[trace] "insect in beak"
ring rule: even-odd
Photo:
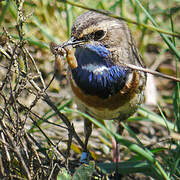
[[[51,43],[50,46],[51,50],[53,54],[57,54],[61,56],[61,60],[63,56],[64,57],[65,54],[68,63],[71,68],[72,69],[77,68],[78,64],[75,55],[74,57],[74,53],[73,48],[74,48],[78,45],[79,45],[86,41],[84,40],[78,40],[73,37],[70,38],[70,39],[62,44],[58,45],[54,43]]]

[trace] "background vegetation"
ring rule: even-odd
[[[115,126],[112,121],[105,121],[101,123],[79,111],[71,98],[70,89],[66,77],[67,64],[63,61],[60,67],[61,72],[57,73],[54,80],[54,57],[50,51],[49,42],[61,43],[70,37],[70,29],[76,17],[86,11],[87,7],[97,9],[107,10],[118,16],[126,19],[143,57],[144,61],[148,68],[173,76],[179,77],[180,69],[179,61],[180,57],[180,21],[180,0],[148,0],[144,1],[136,0],[98,0],[94,1],[88,0],[77,1],[43,0],[37,1],[7,0],[0,2],[0,179],[11,179],[75,179],[79,178],[86,179],[93,177],[95,179],[113,179],[113,174],[115,167],[112,161],[112,140],[116,135],[121,145],[121,161],[119,165],[119,173],[123,174],[122,179],[180,179],[179,161],[180,157],[180,96],[179,83],[165,78],[150,76],[150,84],[147,88],[146,99],[144,105],[140,107],[136,115],[128,119],[127,124],[123,124],[125,128],[124,136],[120,136],[114,133]],[[80,166],[79,161],[83,145],[83,117],[88,117],[95,125],[89,145],[89,149],[96,162],[92,161],[89,165]],[[81,4],[81,8],[76,5]]]

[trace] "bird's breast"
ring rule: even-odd
[[[106,48],[102,46],[97,46],[89,45],[82,48],[78,48],[76,51],[75,56],[77,60],[78,64],[78,68],[71,69],[72,77],[76,86],[80,88],[80,89],[84,94],[92,96],[96,96],[102,99],[106,99],[110,96],[117,94],[125,85],[129,74],[129,71],[125,68],[112,63],[112,59],[110,59],[109,55],[110,53]]]
[[[117,109],[122,106],[128,102],[135,96],[137,88],[138,88],[139,81],[138,79],[139,77],[137,72],[135,71],[134,71],[130,82],[124,85],[124,86],[120,91],[113,95],[111,95],[105,98],[100,97],[94,94],[94,95],[84,93],[81,88],[77,85],[75,81],[73,79],[71,74],[70,77],[70,82],[72,89],[73,92],[77,99],[79,100],[88,107],[92,107],[101,110],[106,109],[113,110]],[[96,91],[95,89],[94,91]]]
[[[115,64],[111,63],[111,59],[109,59],[108,52],[104,47],[92,47],[88,48],[80,48],[76,50],[75,56],[77,60],[78,64],[78,68],[71,69],[69,76],[71,87],[74,94],[77,102],[84,110],[88,112],[95,117],[104,118],[106,119],[111,118],[118,118],[120,113],[122,117],[128,116],[132,114],[135,110],[139,104],[140,100],[138,100],[137,92],[139,83],[139,75],[137,71],[133,71]]]

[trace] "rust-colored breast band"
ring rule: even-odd
[[[134,71],[132,80],[127,84],[125,86],[120,92],[116,94],[105,99],[103,99],[97,96],[94,96],[86,94],[78,87],[74,84],[74,81],[73,81],[70,76],[70,81],[72,89],[77,98],[87,105],[100,110],[106,108],[110,109],[108,110],[113,110],[119,108],[119,107],[124,105],[127,101],[128,103],[135,95],[137,87],[138,89],[139,80],[139,76],[137,72],[138,71]]]

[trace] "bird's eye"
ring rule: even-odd
[[[105,31],[101,30],[99,30],[95,32],[94,35],[94,40],[98,40],[102,38],[105,34]]]

